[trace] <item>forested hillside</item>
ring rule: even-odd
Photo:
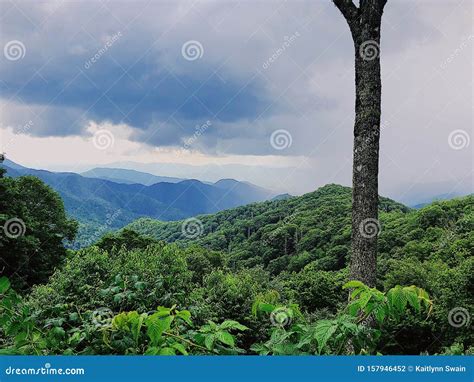
[[[189,221],[189,228],[197,230],[188,235],[186,231],[187,225],[183,221],[171,222],[163,222],[151,219],[139,219],[126,227],[159,240],[170,242],[178,241],[186,243],[192,242],[210,249],[227,253],[231,265],[238,268],[262,265],[272,274],[277,274],[284,270],[298,271],[311,262],[316,261],[322,270],[334,270],[342,268],[347,260],[350,245],[351,188],[336,185],[327,185],[312,193],[288,199],[253,204],[209,215],[197,216],[195,221]],[[408,208],[387,198],[380,198],[380,209],[383,222],[387,216],[404,216],[409,212]]]
[[[1,345],[10,353],[43,354],[409,354],[423,353],[464,354],[473,353],[473,336],[469,324],[474,298],[474,196],[434,203],[419,210],[411,210],[400,204],[385,198],[380,199],[379,272],[377,290],[348,279],[351,189],[336,185],[328,185],[304,196],[255,204],[176,222],[161,222],[149,219],[138,220],[119,232],[105,235],[94,245],[77,251],[59,252],[54,267],[48,260],[48,252],[39,252],[36,260],[42,267],[41,274],[35,274],[35,269],[13,268],[9,279],[0,278]],[[3,239],[0,244],[4,249],[15,248],[27,255],[41,233],[33,230],[37,212],[32,211],[28,218],[23,236]],[[9,192],[21,192],[20,186],[29,182],[38,190],[42,187],[39,181],[3,178],[0,183]],[[17,205],[17,210],[8,212],[23,219],[28,208]],[[62,208],[49,203],[44,211],[59,209],[64,220]],[[377,324],[366,325],[366,321],[372,314]],[[344,288],[352,288],[350,304]],[[22,297],[12,290],[22,285]],[[31,200],[43,197],[41,193],[32,193]],[[54,215],[42,213],[42,220]],[[55,191],[47,189],[51,198]]]
[[[8,170],[6,175],[12,177],[31,175],[40,179],[59,193],[69,216],[79,221],[78,234],[74,242],[69,243],[69,247],[79,248],[92,244],[107,232],[118,229],[141,217],[153,217],[164,221],[182,219],[202,213],[211,213],[257,201],[262,201],[272,197],[272,192],[248,183],[229,179],[225,179],[213,184],[204,183],[197,180],[181,180],[173,177],[173,182],[163,181],[151,184],[127,183],[113,177],[113,174],[133,176],[142,180],[148,176],[148,182],[162,179],[149,174],[116,169],[107,171],[110,179],[102,179],[103,172],[99,171],[97,177],[93,177],[94,172],[89,172],[87,177],[71,172],[54,172],[27,168],[7,160],[0,166]]]

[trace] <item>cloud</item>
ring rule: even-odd
[[[13,40],[21,41],[25,47],[24,58],[14,61],[1,57],[0,70],[1,112],[0,126],[6,131],[42,139],[85,140],[92,138],[91,124],[108,127],[119,135],[121,126],[127,126],[128,151],[107,154],[108,159],[124,160],[127,153],[147,152],[166,152],[166,160],[183,160],[178,154],[200,126],[208,120],[212,123],[192,144],[187,155],[189,164],[201,157],[218,159],[227,156],[238,162],[257,157],[289,159],[305,163],[304,175],[294,180],[304,191],[329,181],[350,184],[350,170],[354,100],[353,46],[347,25],[330,1],[278,2],[134,2],[134,6],[121,2],[39,2],[13,1],[2,6],[2,46]],[[472,168],[468,150],[454,153],[447,143],[448,134],[455,129],[470,130],[472,91],[470,54],[471,12],[468,4],[453,1],[422,3],[400,0],[389,2],[384,13],[382,30],[383,122],[381,161],[381,186],[390,191],[396,183],[435,179],[462,179]],[[270,141],[275,130],[287,130],[293,143],[284,150],[275,150]],[[190,41],[198,41],[202,48],[196,60],[183,57],[182,46]],[[26,158],[31,154],[16,146],[14,153]]]

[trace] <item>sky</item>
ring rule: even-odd
[[[354,50],[349,30],[342,16],[330,0],[287,1],[21,1],[2,0],[0,4],[0,43],[3,48],[0,69],[0,148],[11,160],[29,167],[55,170],[84,171],[94,166],[135,168],[162,175],[215,180],[229,177],[249,181],[276,191],[303,194],[329,182],[350,185],[354,112]],[[473,159],[472,4],[470,0],[429,0],[425,1],[389,0],[384,11],[380,49],[382,70],[382,123],[380,165],[380,193],[402,201],[417,193],[473,192]]]

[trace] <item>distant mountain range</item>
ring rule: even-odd
[[[163,176],[158,176],[143,172],[128,169],[112,168],[95,168],[79,174],[85,177],[107,180],[119,183],[130,184],[142,184],[147,186],[162,182],[173,183],[178,183],[186,179]]]
[[[3,165],[7,170],[7,176],[35,175],[59,193],[63,200],[68,214],[82,223],[80,235],[91,236],[91,231],[97,231],[99,236],[107,230],[120,228],[141,217],[150,217],[165,221],[183,219],[200,214],[207,214],[259,201],[271,199],[275,195],[271,192],[247,182],[242,182],[232,179],[224,179],[212,184],[205,183],[198,180],[161,177],[137,171],[117,169],[94,169],[82,174],[67,172],[54,172],[27,168],[5,159]],[[98,177],[92,177],[95,173]]]

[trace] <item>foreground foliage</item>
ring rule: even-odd
[[[115,314],[107,308],[91,311],[69,313],[66,320],[64,315],[67,305],[57,310],[57,317],[41,319],[38,311],[34,312],[10,287],[10,281],[3,276],[0,280],[0,296],[1,330],[7,337],[2,354],[136,354],[157,355],[220,354],[239,354],[247,352],[236,345],[241,341],[238,334],[250,329],[234,320],[226,320],[219,324],[210,320],[198,327],[193,324],[190,311],[177,309],[176,304],[169,308],[159,306],[154,312],[124,311]],[[347,308],[332,319],[307,321],[294,303],[289,306],[277,305],[267,302],[281,299],[276,291],[258,297],[252,307],[252,313],[257,316],[263,313],[270,314],[272,324],[269,329],[264,342],[251,345],[249,351],[263,355],[318,354],[371,354],[376,353],[380,335],[380,330],[367,324],[368,317],[374,316],[379,326],[386,320],[399,320],[409,308],[419,315],[426,308],[429,315],[432,303],[425,291],[414,286],[404,287],[397,286],[384,293],[356,281],[350,281],[343,288],[352,288],[351,301]]]

